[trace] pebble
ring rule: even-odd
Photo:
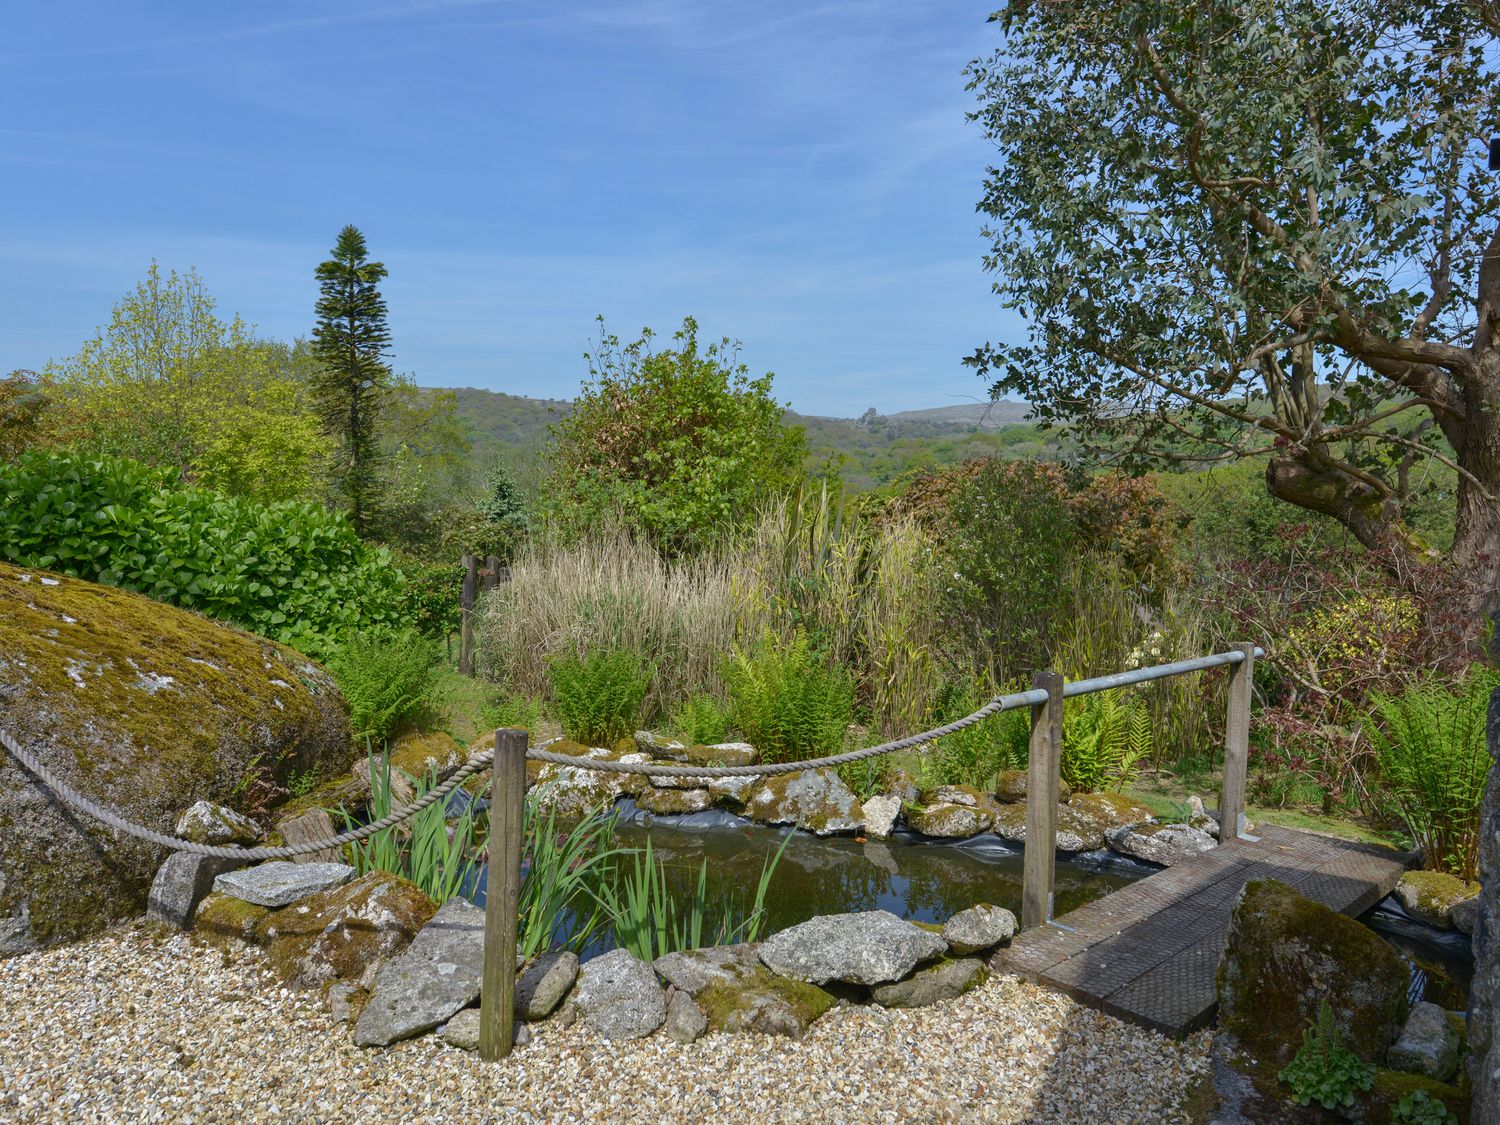
[[[83,943],[0,961],[0,1120],[27,1122],[163,1121],[240,1122],[349,1120],[362,1122],[655,1122],[671,1120],[834,1122],[917,1120],[927,1122],[1065,1123],[1186,1121],[1178,1103],[1208,1073],[1206,1034],[1180,1043],[1103,1015],[1013,976],[1000,975],[957,999],[910,1011],[842,1005],[825,1015],[799,1043],[761,1035],[712,1035],[686,1046],[660,1035],[637,1041],[604,1041],[583,1025],[533,1024],[534,1040],[493,1065],[430,1036],[378,1050],[359,1049],[317,995],[282,987],[254,948],[222,950],[142,924],[130,924]]]

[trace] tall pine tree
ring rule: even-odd
[[[335,480],[347,503],[353,526],[363,536],[373,517],[379,491],[377,430],[384,396],[390,384],[391,372],[385,361],[391,339],[386,320],[387,308],[377,284],[388,275],[384,263],[368,261],[366,241],[357,228],[350,224],[341,230],[330,258],[315,269],[321,292],[316,305],[317,324],[313,332],[313,348],[319,367],[314,387],[325,430],[341,443]]]

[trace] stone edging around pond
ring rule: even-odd
[[[983,955],[1014,936],[1017,921],[1007,909],[981,904],[955,914],[942,927],[913,924],[883,910],[821,916],[783,930],[762,942],[671,953],[646,964],[620,948],[581,964],[572,952],[543,952],[519,965],[516,990],[517,1039],[530,1037],[524,1025],[542,1020],[585,1024],[607,1039],[637,1039],[659,1032],[686,1044],[709,1032],[755,1032],[799,1038],[816,1018],[839,1003],[877,1004],[887,1008],[918,1007],[963,994],[988,976]],[[220,875],[195,914],[194,931],[211,942],[246,941],[265,948],[271,967],[292,986],[324,989],[331,1012],[351,1024],[359,1046],[378,1047],[433,1031],[455,1047],[477,1048],[484,910],[457,898],[436,909],[411,883],[379,872],[354,880],[354,870],[344,865],[275,863]]]

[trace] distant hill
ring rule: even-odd
[[[882,415],[872,408],[858,419],[838,419],[787,412],[786,423],[803,427],[807,434],[810,468],[819,471],[832,466],[850,489],[863,492],[884,486],[915,470],[956,463],[971,457],[992,455],[1013,458],[1053,457],[1058,453],[1057,437],[1023,421],[1028,408],[1024,403],[1004,401],[996,403],[970,403]],[[483,464],[502,459],[524,483],[538,480],[550,426],[566,416],[572,404],[565,400],[536,399],[474,388],[454,388],[458,414],[469,433],[477,459]]]

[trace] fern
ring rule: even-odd
[[[1024,768],[1028,760],[1029,722],[1026,710],[1014,710],[1001,713],[939,740],[936,754],[923,762],[922,780],[927,785],[967,785],[981,789],[991,789],[999,770]],[[973,685],[945,692],[940,713],[944,722],[952,721],[978,709],[988,699]]]
[[[853,683],[842,669],[829,669],[811,655],[808,636],[799,629],[790,642],[781,643],[767,634],[750,653],[736,649],[723,668],[723,678],[730,697],[735,724],[756,747],[766,762],[798,760],[839,751],[853,710]]]
[[[696,694],[689,697],[672,715],[668,725],[671,732],[691,744],[712,744],[726,741],[730,730],[730,716],[725,706],[714,696],[706,694]]]
[[[594,651],[582,660],[570,654],[556,658],[549,664],[557,716],[566,737],[582,744],[608,746],[636,730],[642,707],[654,670],[629,651]]]
[[[1079,697],[1065,707],[1060,771],[1063,779],[1076,792],[1094,792],[1106,788],[1121,789],[1138,775],[1140,762],[1150,756],[1153,742],[1149,714],[1140,703],[1126,699],[1120,690],[1112,690]]]
[[[344,642],[327,664],[350,708],[351,729],[356,739],[386,740],[402,727],[415,724],[430,716],[436,706],[438,650],[434,642],[411,631],[384,638],[357,637]]]
[[[1364,729],[1375,751],[1385,785],[1385,800],[1405,825],[1430,870],[1447,870],[1469,881],[1477,877],[1479,837],[1479,809],[1490,764],[1485,731],[1488,696],[1500,679],[1494,673],[1479,673],[1454,692],[1427,685],[1414,686],[1398,697],[1375,696],[1373,713],[1364,719]]]

